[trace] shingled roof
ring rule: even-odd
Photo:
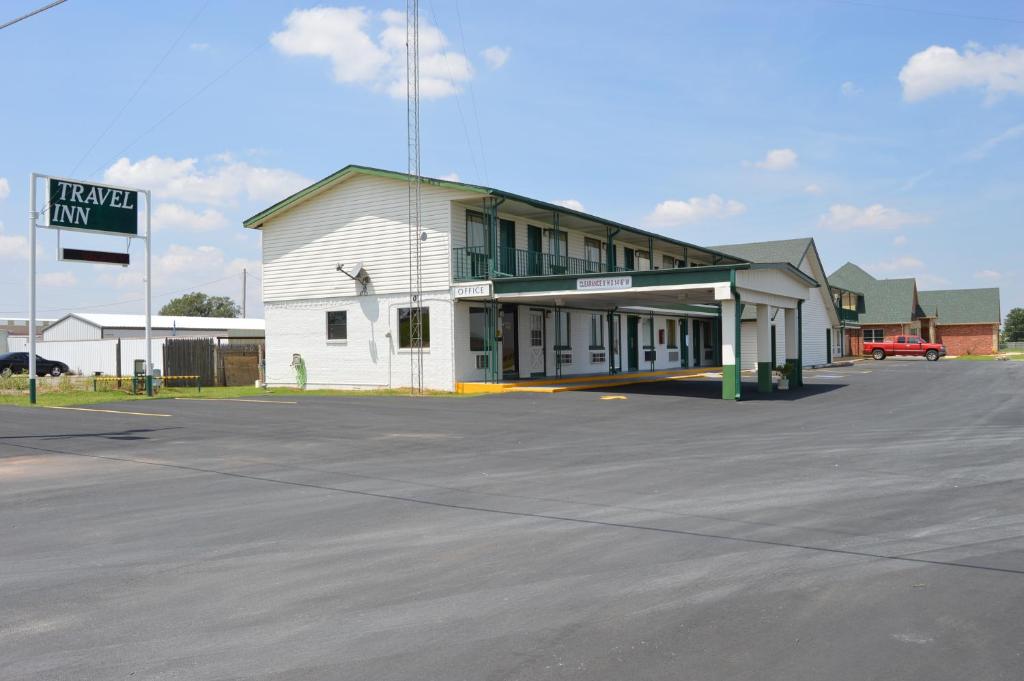
[[[915,305],[916,280],[912,278],[894,279],[877,279],[856,265],[848,262],[828,277],[831,285],[864,294],[865,311],[859,315],[859,324],[898,324],[911,322],[919,312]]]
[[[790,263],[795,267],[799,267],[812,243],[812,239],[808,237],[793,239],[721,245],[710,247],[714,250],[746,260],[759,263],[775,262]]]
[[[977,288],[973,289],[923,291],[919,293],[920,305],[927,315],[937,317],[937,324],[1001,323],[999,288]]]

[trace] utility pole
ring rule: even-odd
[[[247,281],[247,272],[246,268],[243,268],[242,285],[242,318],[246,318],[246,303]]]

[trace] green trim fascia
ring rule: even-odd
[[[583,278],[613,278],[625,276],[632,276],[632,288],[639,288],[668,285],[723,283],[729,280],[722,275],[726,272],[732,272],[736,269],[749,269],[749,263],[735,265],[713,266],[675,270],[656,270],[615,273],[600,273],[580,275],[559,275],[532,277],[500,278],[493,282],[494,294],[549,292],[553,293],[576,290],[576,280]]]
[[[758,391],[762,393],[768,393],[772,392],[772,367],[771,362],[758,362]]]

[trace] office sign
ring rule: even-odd
[[[577,279],[577,290],[584,291],[597,291],[620,290],[632,288],[632,280],[631,276],[620,276],[618,277],[601,277],[581,278]]]
[[[47,208],[45,216],[47,227],[117,235],[138,236],[138,191],[62,178],[47,177]]]
[[[454,299],[469,298],[489,298],[491,295],[491,282],[483,282],[481,283],[465,284],[453,286],[451,290],[451,294]]]

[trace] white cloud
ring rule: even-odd
[[[575,199],[565,199],[553,202],[559,205],[568,208],[572,210],[583,212],[585,211],[583,204],[579,201]]]
[[[970,160],[979,160],[985,157],[994,149],[1000,145],[1018,138],[1024,136],[1024,122],[1006,130],[1002,133],[988,140],[966,154],[966,157]]]
[[[405,13],[395,10],[386,10],[377,14],[360,7],[343,8],[319,7],[306,10],[294,10],[285,18],[285,30],[272,34],[270,42],[281,53],[288,56],[310,56],[326,58],[331,61],[335,82],[363,86],[399,99],[406,97],[406,82]],[[461,85],[473,77],[473,67],[465,55],[447,50],[448,40],[441,31],[421,18],[419,40],[420,66],[420,95],[425,98],[441,98],[461,92]],[[370,35],[370,23],[383,27],[375,38]]]
[[[896,272],[906,273],[923,271],[925,267],[924,263],[920,259],[909,256],[901,256],[869,265],[865,268],[874,273],[890,274]]]
[[[974,277],[982,280],[995,282],[1000,280],[1004,277],[1002,273],[994,270],[982,270],[975,273]]]
[[[480,52],[491,69],[498,69],[505,65],[509,58],[511,53],[511,49],[497,46],[491,46]]]
[[[842,83],[840,90],[843,95],[849,97],[855,96],[860,94],[864,91],[852,81],[846,81]]]
[[[200,211],[189,208],[176,203],[160,202],[155,205],[153,212],[153,228],[158,231],[171,229],[193,231],[209,231],[228,226],[228,218],[217,209],[207,208]]]
[[[210,46],[208,43],[195,42],[190,44],[189,48],[194,51],[203,52],[208,50]]]
[[[751,166],[765,170],[774,171],[786,170],[795,166],[797,162],[797,156],[796,152],[788,148],[782,148],[768,151],[763,160],[754,162],[748,161],[744,161],[743,165],[747,166]]]
[[[196,247],[172,244],[164,252],[154,255],[152,260],[153,284],[155,289],[185,289],[200,283],[235,275],[239,275],[238,283],[233,279],[225,284],[218,282],[218,287],[233,291],[240,287],[240,275],[243,267],[251,274],[261,277],[261,262],[239,258],[229,260],[222,249],[211,245],[203,245]],[[102,281],[113,284],[119,288],[137,288],[143,285],[143,271],[134,269],[123,271],[115,275],[103,275]]]
[[[10,188],[8,180],[4,177],[0,177],[0,201],[4,200],[9,196],[10,192]]]
[[[676,200],[669,200],[659,203],[647,218],[647,222],[656,227],[667,228],[681,226],[688,223],[702,220],[727,218],[742,213],[747,209],[743,203],[733,200],[725,200],[714,193],[706,197],[692,197],[688,201]]]
[[[856,229],[897,229],[903,226],[908,225],[929,222],[926,216],[908,213],[884,206],[880,204],[875,204],[861,208],[848,204],[834,204],[829,208],[829,212],[821,216],[819,220],[819,227],[842,231]]]
[[[805,186],[803,191],[806,193],[816,195],[820,194],[824,191],[818,184],[812,183]]]
[[[903,96],[906,101],[916,101],[963,88],[976,88],[985,90],[987,102],[992,103],[1007,94],[1024,94],[1024,49],[1016,46],[1003,46],[987,51],[970,45],[965,48],[962,54],[952,47],[933,45],[911,56],[898,75],[903,89]]]
[[[78,282],[77,278],[73,272],[65,271],[59,272],[49,272],[38,275],[38,283],[42,286],[57,288],[65,288],[77,286]]]
[[[229,155],[221,155],[215,161],[216,165],[206,170],[200,169],[196,158],[177,159],[152,156],[133,163],[124,156],[105,171],[104,180],[111,183],[151,189],[158,200],[175,200],[221,207],[236,205],[241,198],[267,203],[277,201],[311,183],[311,181],[289,170],[254,166],[235,160]]]
[[[27,237],[18,235],[8,235],[4,234],[4,225],[0,221],[0,260],[27,260],[29,255],[29,245]]]
[[[452,172],[441,176],[437,179],[448,181],[457,182],[461,182],[460,175],[456,172]]]
[[[898,246],[902,246],[908,243],[908,238],[904,235],[897,235],[893,240],[893,245]]]

